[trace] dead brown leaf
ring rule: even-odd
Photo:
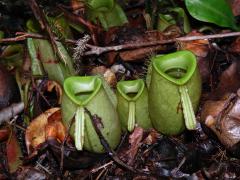
[[[160,135],[155,129],[151,129],[150,133],[148,135],[143,141],[144,144],[152,145],[152,144],[156,143],[160,136]]]
[[[129,165],[133,165],[136,155],[141,144],[142,143],[140,143],[143,137],[143,134],[144,130],[140,127],[136,127],[131,135],[130,134],[129,141],[130,147],[128,151],[126,152],[127,158],[128,156],[127,160],[127,164]]]
[[[15,172],[22,163],[22,162],[20,158],[22,158],[22,154],[20,146],[16,137],[15,133],[12,131],[10,136],[9,137],[6,147],[7,158],[8,162],[9,169],[11,173]]]
[[[63,142],[65,138],[66,134],[66,129],[62,122],[61,111],[59,110],[55,112],[50,116],[49,115],[48,122],[45,128],[46,132],[46,139],[53,138],[59,140],[61,142]]]
[[[37,146],[46,141],[46,133],[45,128],[48,122],[48,118],[54,113],[60,110],[60,108],[52,108],[48,110],[41,114],[33,120],[32,121],[28,127],[27,126],[25,137],[26,144],[28,153],[30,154],[32,151],[32,150],[36,149]]]
[[[210,41],[202,39],[204,40],[197,40],[184,42],[180,42],[180,48],[183,49],[191,51],[197,56],[200,57],[206,57],[208,55],[209,51],[209,42]],[[202,36],[203,34],[196,31],[193,31],[191,32],[186,36]]]
[[[236,144],[240,142],[240,98],[237,96],[230,95],[227,99],[216,101],[207,101],[204,106],[202,110],[201,117],[201,122],[205,124],[208,127],[215,133],[222,144],[228,148],[232,147]],[[235,98],[230,98],[230,97],[234,97]]]

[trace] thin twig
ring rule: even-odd
[[[86,20],[80,16],[77,15],[73,13],[71,13],[67,11],[63,8],[60,6],[57,7],[64,13],[64,14],[67,19],[73,22],[78,24],[82,24],[88,28],[91,34],[91,37],[94,44],[96,45],[98,44],[97,41],[96,32],[95,34],[96,30],[96,29],[100,29],[100,27],[98,27],[91,23],[90,21]]]
[[[17,114],[21,113],[24,109],[24,103],[22,102],[18,103],[14,103],[10,105],[11,106],[5,108],[0,111],[0,125],[5,122],[16,116]]]
[[[240,32],[233,32],[229,33],[225,33],[209,35],[193,36],[185,36],[171,39],[154,41],[150,42],[146,42],[130,44],[125,44],[113,46],[108,46],[104,47],[96,46],[89,44],[85,45],[91,50],[85,52],[84,54],[85,56],[90,55],[100,55],[100,54],[112,51],[117,51],[131,49],[135,49],[145,47],[154,46],[158,45],[169,44],[177,42],[184,42],[196,40],[211,39],[224,38],[229,37],[240,36]],[[17,32],[16,35],[21,35],[14,38],[12,38],[0,39],[0,43],[7,43],[21,41],[25,40],[27,38],[47,39],[47,37],[37,34],[21,32]],[[76,44],[77,41],[75,40],[70,39],[66,39],[66,43]]]
[[[85,111],[89,116],[92,121],[92,123],[96,132],[99,137],[101,143],[105,150],[108,154],[114,161],[115,162],[120,165],[120,166],[125,168],[134,173],[138,173],[143,174],[145,173],[139,171],[128,165],[118,158],[117,154],[113,151],[107,141],[103,135],[101,131],[97,125],[97,120],[98,122],[100,118],[96,115],[92,115],[90,111],[86,108],[85,107]]]
[[[226,33],[210,35],[194,36],[187,36],[175,38],[171,39],[163,40],[156,41],[131,44],[126,44],[114,46],[105,47],[101,47],[90,45],[86,45],[92,50],[85,52],[85,55],[91,55],[95,54],[98,55],[111,51],[118,51],[128,49],[133,49],[151,46],[154,46],[164,44],[168,44],[176,42],[183,42],[197,40],[208,39],[212,39],[229,37],[236,36],[240,36],[240,32],[232,32],[230,33]]]
[[[51,29],[46,18],[44,13],[43,12],[39,7],[35,0],[28,0],[28,2],[33,12],[36,19],[37,19],[41,26],[41,29],[46,30],[46,31],[48,34],[53,50],[57,56],[61,57],[59,54],[58,48],[56,42],[54,34]]]
[[[99,167],[95,168],[91,170],[91,173],[95,173],[104,168],[105,169],[109,166],[113,164],[114,161],[111,161]]]

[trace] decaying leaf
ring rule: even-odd
[[[36,147],[44,142],[50,137],[51,137],[55,138],[59,140],[63,140],[65,136],[66,131],[61,121],[60,110],[60,108],[53,108],[48,110],[41,114],[32,121],[28,127],[26,131],[25,138],[28,153],[31,153]]]
[[[11,173],[16,171],[18,168],[22,163],[21,159],[19,158],[22,158],[22,154],[18,141],[14,132],[15,131],[12,131],[10,136],[9,137],[8,141],[6,145],[7,158],[8,162],[9,170]]]
[[[206,57],[208,55],[209,51],[209,41],[207,39],[203,39],[201,40],[196,40],[192,41],[180,42],[180,46],[182,50],[183,49],[191,51],[197,56],[200,57]],[[202,36],[203,34],[196,31],[193,31],[191,32],[186,36]]]
[[[59,142],[63,142],[66,135],[66,129],[64,125],[62,123],[61,111],[59,110],[55,112],[50,116],[49,115],[48,122],[45,128],[46,132],[46,139],[52,138],[61,141]]]
[[[126,152],[127,158],[128,156],[127,160],[127,164],[132,165],[133,165],[135,158],[136,155],[141,144],[140,142],[142,141],[143,135],[144,130],[140,127],[136,127],[131,135],[130,134],[129,141],[130,147],[128,151]]]
[[[143,141],[144,144],[152,145],[152,144],[156,143],[158,139],[159,139],[161,135],[154,129],[151,129],[150,133],[148,135]]]
[[[222,144],[228,148],[230,148],[239,143],[240,141],[240,98],[239,96],[235,94],[230,94],[227,99],[225,99],[217,101],[207,101],[204,106],[201,115],[201,121],[215,133]]]

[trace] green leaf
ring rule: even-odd
[[[213,23],[220,26],[224,27],[228,27],[234,29],[234,30],[238,30],[239,29],[236,25],[235,21],[234,16],[230,7],[228,3],[224,0],[185,0],[185,3],[188,10],[191,15],[192,16],[197,19],[201,21]]]
[[[36,77],[42,77],[44,73],[42,67],[41,63],[38,58],[37,55],[37,51],[36,49],[32,38],[28,38],[27,41],[27,46],[31,61],[31,65],[32,75]]]

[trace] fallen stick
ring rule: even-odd
[[[17,114],[21,113],[24,109],[24,103],[22,102],[18,103],[14,103],[9,106],[5,108],[0,111],[0,125],[12,118],[16,116]]]
[[[104,47],[96,46],[90,44],[86,44],[86,46],[91,50],[84,52],[85,57],[86,56],[91,55],[100,55],[100,54],[112,51],[118,51],[130,49],[134,49],[159,45],[175,43],[176,42],[184,42],[196,40],[211,39],[224,38],[229,37],[240,36],[240,32],[232,32],[228,33],[225,33],[209,35],[193,36],[186,36],[170,39],[162,40],[158,40],[149,42],[135,43],[124,44],[113,46],[108,46]],[[20,35],[14,38],[10,38],[0,39],[0,43],[8,43],[13,42],[22,41],[28,38],[47,39],[47,37],[39,34],[28,33],[22,32],[17,32],[16,35]],[[77,43],[77,40],[67,39],[65,41],[66,43],[75,44]]]
[[[97,124],[96,120],[97,122],[99,118],[97,115],[92,115],[90,111],[86,108],[85,107],[85,111],[89,116],[92,121],[92,123],[96,132],[99,137],[101,143],[105,150],[108,154],[113,160],[115,162],[126,169],[134,173],[145,174],[147,173],[145,173],[140,171],[128,165],[118,158],[117,154],[113,151],[107,141],[104,137],[101,131],[97,125]]]

